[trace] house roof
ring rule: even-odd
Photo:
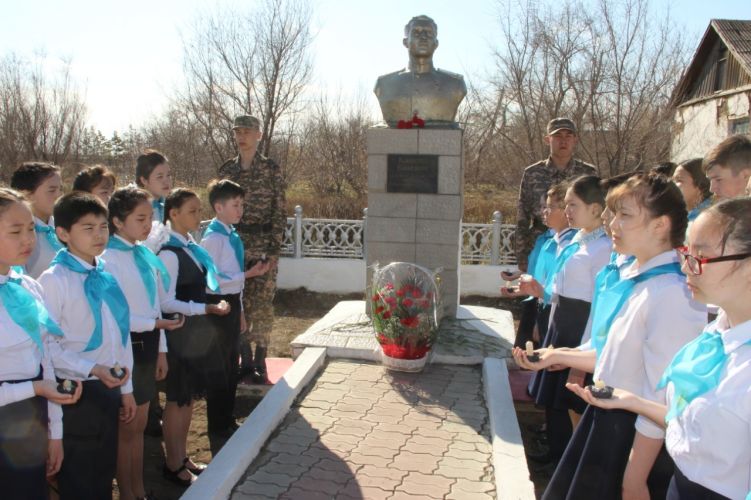
[[[688,91],[693,80],[700,74],[703,65],[710,53],[715,41],[719,37],[728,50],[736,59],[746,73],[751,77],[751,20],[712,19],[703,36],[691,61],[674,91],[671,101],[672,105],[678,105]]]

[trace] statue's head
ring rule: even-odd
[[[424,15],[412,17],[405,27],[403,43],[411,56],[424,57],[431,57],[438,46],[437,31],[437,26],[433,19]]]

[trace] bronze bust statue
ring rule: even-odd
[[[467,93],[466,86],[462,75],[434,68],[432,57],[438,45],[436,23],[429,16],[418,16],[411,19],[405,27],[403,43],[409,54],[409,66],[403,70],[380,76],[376,83],[374,91],[378,99],[384,119],[390,127],[396,127],[400,120],[409,121],[415,115],[424,120],[427,127],[456,127],[455,118],[458,106]]]

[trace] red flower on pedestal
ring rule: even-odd
[[[418,317],[414,316],[411,317],[401,318],[400,321],[401,324],[409,328],[415,328],[418,326],[420,322]]]

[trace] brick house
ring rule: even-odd
[[[696,157],[701,157],[715,145],[730,135],[750,133],[749,120],[751,109],[751,20],[715,20],[711,21],[690,63],[673,93],[671,102],[674,112],[671,152],[672,161],[680,161]]]

